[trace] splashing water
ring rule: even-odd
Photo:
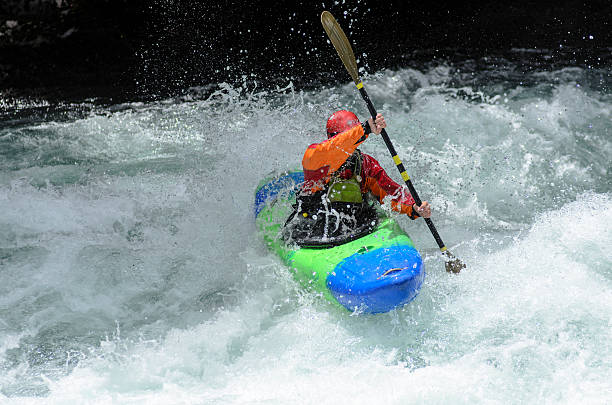
[[[423,222],[398,218],[424,256],[428,277],[418,298],[406,307],[385,314],[366,316],[343,312],[301,289],[277,259],[263,248],[252,223],[253,193],[259,181],[271,172],[297,168],[306,145],[322,140],[325,118],[337,108],[354,109],[363,120],[366,112],[351,84],[305,92],[289,87],[265,92],[249,82],[240,87],[221,85],[210,96],[82,109],[75,117],[8,121],[0,131],[0,396],[5,403],[346,403],[349,397],[356,403],[605,403],[612,395],[612,253],[611,137],[612,98],[606,73],[575,68],[516,76],[504,69],[471,72],[442,64],[428,69],[387,71],[367,77],[368,90],[376,106],[386,115],[389,133],[423,199],[432,202],[435,222],[446,243],[469,267],[458,276],[448,275]],[[393,178],[400,180],[381,140],[373,135],[361,148],[377,158]]]

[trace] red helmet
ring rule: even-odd
[[[333,113],[329,118],[326,126],[328,139],[355,126],[360,124],[358,117],[352,112],[345,110],[340,110]]]

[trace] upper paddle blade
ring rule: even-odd
[[[345,66],[356,85],[360,82],[356,61],[352,48],[345,34],[336,20],[329,11],[324,11],[321,16],[321,22],[327,34]]]

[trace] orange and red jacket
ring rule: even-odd
[[[304,155],[302,162],[305,180],[302,191],[307,194],[316,192],[325,188],[331,177],[335,172],[341,179],[350,179],[353,174],[351,169],[345,169],[340,173],[336,173],[345,162],[368,137],[362,125],[358,125],[320,143],[310,145]],[[398,212],[406,214],[413,220],[419,216],[411,207],[415,202],[405,187],[401,186],[392,180],[374,158],[362,152],[362,160],[360,177],[361,193],[370,192],[378,198],[381,204],[386,196],[390,196],[392,209]]]

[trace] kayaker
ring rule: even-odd
[[[370,195],[382,204],[389,198],[391,210],[405,214],[412,219],[421,217],[429,218],[431,214],[430,204],[424,200],[419,208],[406,188],[393,181],[373,157],[360,151],[358,147],[367,139],[370,133],[380,134],[386,123],[382,114],[378,114],[375,120],[371,118],[362,123],[354,113],[346,110],[339,110],[332,114],[327,121],[327,140],[309,146],[304,155],[302,162],[305,180],[293,212],[286,222],[284,237],[300,244],[327,244],[344,243],[368,233],[377,225],[378,216]]]

